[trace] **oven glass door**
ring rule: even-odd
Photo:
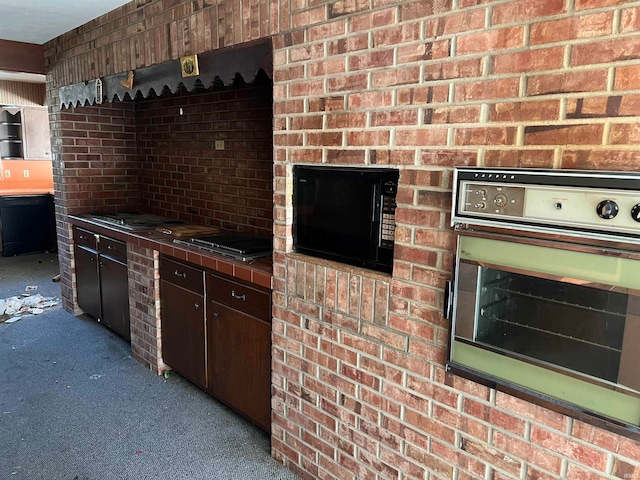
[[[602,252],[568,250],[559,244],[536,245],[499,237],[491,238],[459,235],[458,243],[450,365],[462,367],[493,380],[526,389],[543,396],[636,426],[640,425],[640,375],[637,367],[640,363],[640,309],[640,261]]]

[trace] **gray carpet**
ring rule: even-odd
[[[57,253],[37,253],[8,257],[0,257],[0,299],[27,294],[39,294],[45,297],[60,297],[60,284],[52,281],[53,277],[59,273]],[[31,289],[27,290],[27,287],[37,287],[35,290]]]
[[[0,479],[86,480],[181,479],[293,479],[298,478],[270,457],[269,436],[175,374],[168,379],[156,375],[131,358],[128,344],[104,327],[86,318],[76,318],[56,306],[41,315],[25,318],[13,324],[0,324]]]

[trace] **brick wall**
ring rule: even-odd
[[[260,74],[254,85],[248,86],[242,84],[208,93],[189,94],[184,92],[172,97],[136,102],[137,145],[140,156],[140,184],[142,196],[142,208],[162,215],[175,216],[183,220],[230,229],[270,235],[272,231],[273,204],[272,141],[272,81]],[[215,141],[224,141],[223,149],[216,149]]]
[[[454,240],[448,224],[452,165],[470,165],[634,170],[638,162],[637,136],[640,83],[640,8],[636,2],[601,0],[483,0],[285,2],[276,0],[258,5],[229,0],[214,4],[176,0],[138,0],[47,44],[50,73],[49,94],[55,120],[57,87],[269,35],[274,41],[274,223],[273,398],[272,455],[305,478],[580,479],[640,477],[640,444],[444,372],[447,325],[440,315],[443,282],[450,277]],[[296,162],[393,165],[400,169],[397,247],[392,278],[314,261],[291,253],[290,165]],[[58,177],[57,188],[64,194],[64,179]]]
[[[149,366],[151,370],[157,373],[162,373],[167,367],[158,356],[161,351],[159,281],[159,257],[158,252],[128,244],[127,260],[129,283],[131,334],[131,347],[133,356],[142,363]]]
[[[55,112],[52,118],[56,120],[51,123],[54,183],[56,187],[56,214],[61,274],[61,293],[64,307],[71,311],[77,310],[71,274],[74,268],[70,240],[70,227],[66,219],[67,215],[86,213],[92,211],[131,210],[139,201],[134,123],[134,112],[132,103],[123,102],[118,104],[78,108]]]

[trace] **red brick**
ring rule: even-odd
[[[479,105],[469,105],[468,106],[456,107],[444,107],[425,110],[425,116],[424,123],[434,125],[463,123],[476,123],[479,121],[481,110]]]
[[[619,437],[619,444],[617,449],[617,453],[629,459],[640,459],[640,441],[622,437]]]
[[[322,80],[318,80],[312,81],[307,80],[305,81],[292,83],[289,87],[290,97],[306,97],[316,95],[322,95],[324,92],[324,86]]]
[[[601,170],[610,170],[637,171],[638,165],[638,156],[636,151],[604,150],[574,150],[566,149],[562,155],[562,168],[574,169]]]
[[[578,11],[596,8],[603,8],[609,6],[619,5],[620,4],[627,3],[627,0],[576,0],[575,5],[575,10]]]
[[[492,24],[497,25],[497,24],[521,22],[541,17],[556,15],[565,12],[565,0],[520,0],[499,5],[493,7]]]
[[[343,18],[338,20],[308,28],[307,33],[309,42],[314,42],[336,37],[343,37],[346,31],[346,22]]]
[[[385,329],[380,328],[372,324],[363,324],[362,329],[362,334],[369,337],[376,339],[384,344],[400,349],[406,349],[407,338],[406,335],[397,334]]]
[[[444,179],[443,170],[426,170],[404,169],[401,173],[401,182],[413,185],[427,186],[447,186],[443,184]],[[396,213],[396,221],[411,223],[418,225],[427,217],[426,224],[434,223],[427,219],[432,218],[436,226],[439,213],[420,210],[414,210],[397,208]],[[437,216],[429,216],[432,214],[437,214]]]
[[[387,130],[368,130],[370,131],[347,132],[346,139],[347,146],[380,146],[389,145],[390,141],[390,132]]]
[[[427,38],[445,35],[450,35],[467,31],[484,29],[485,25],[485,17],[486,13],[485,9],[475,9],[468,11],[463,11],[434,19],[427,22],[426,29],[426,34]]]
[[[418,464],[423,465],[428,469],[446,478],[453,478],[453,467],[436,456],[430,454],[423,448],[415,447],[409,443],[406,448],[406,455],[410,458],[414,459]]]
[[[416,428],[426,433],[427,434],[443,440],[449,443],[453,443],[455,436],[455,431],[441,423],[435,421],[430,417],[421,413],[408,409],[405,415],[405,420],[407,424]]]
[[[361,35],[349,36],[345,38],[341,38],[337,40],[333,40],[328,42],[327,50],[330,56],[338,55],[365,50],[369,48],[369,42],[368,35],[364,34]]]
[[[468,82],[456,84],[455,89],[455,100],[459,102],[475,100],[500,99],[507,99],[517,97],[519,90],[519,79],[515,77],[511,78],[506,78],[473,82]]]
[[[533,126],[525,128],[525,136],[524,141],[525,145],[602,145],[603,124],[588,124],[586,125],[567,125],[545,126],[537,127]]]
[[[628,66],[620,66],[615,68],[615,84],[614,86],[615,90],[625,90],[640,89],[640,65],[630,65]]]
[[[578,66],[613,62],[640,58],[640,44],[634,36],[630,38],[622,38],[598,42],[592,42],[584,44],[576,45],[572,48],[571,63],[572,66]]]
[[[430,50],[426,44],[422,43],[413,43],[415,44],[401,45],[397,45],[397,57],[396,64],[399,65],[412,62],[429,60]]]
[[[431,63],[425,65],[425,80],[428,81],[461,78],[468,78],[479,77],[482,73],[482,60],[478,58],[476,59],[470,59],[459,61],[442,61]]]
[[[555,432],[544,429],[534,425],[531,429],[531,442],[559,453],[597,470],[604,471],[607,463],[607,455],[605,451],[595,449],[589,446],[578,443],[566,437]]]
[[[418,124],[418,112],[415,110],[391,110],[393,111],[371,112],[371,126],[375,127],[386,126],[410,126]]]
[[[612,33],[613,17],[613,12],[603,12],[595,14],[578,16],[574,17],[537,23],[531,26],[530,35],[530,44],[534,45],[547,43],[562,42],[579,38],[588,38],[606,35]]]
[[[347,14],[364,11],[369,9],[369,3],[364,0],[340,0],[329,5],[329,17],[334,17]]]
[[[497,74],[531,72],[535,71],[550,70],[561,68],[563,64],[564,48],[559,46],[543,49],[529,50],[522,52],[515,52],[507,54],[497,55],[492,58],[492,73]]]
[[[327,128],[332,129],[359,128],[365,129],[367,124],[367,117],[365,113],[331,113],[326,115],[326,119]]]
[[[547,101],[523,101],[503,103],[495,103],[490,105],[489,114],[489,120],[499,122],[526,122],[548,120],[558,120],[560,111],[560,100],[549,100]]]
[[[390,8],[364,14],[354,16],[350,18],[350,31],[352,32],[367,31],[376,28],[394,24],[396,20],[396,8]]]
[[[393,93],[389,91],[371,91],[369,92],[363,92],[353,93],[348,96],[348,108],[351,110],[366,109],[368,110],[389,107],[393,105]]]
[[[372,72],[371,77],[371,85],[376,88],[419,83],[420,75],[420,67],[414,66],[410,67],[398,68]]]
[[[498,51],[511,49],[520,47],[524,45],[524,30],[522,26],[516,26],[516,27],[497,29],[485,31],[461,36],[457,39],[456,50],[457,55],[464,55]]]
[[[322,132],[318,133],[312,132],[308,132],[306,144],[310,146],[341,146],[343,134],[340,132]]]
[[[321,6],[315,8],[296,13],[292,12],[290,21],[291,23],[292,29],[296,29],[300,27],[305,26],[312,25],[317,23],[322,22],[327,20],[327,10],[325,6]]]
[[[614,145],[637,145],[640,141],[640,124],[612,124],[610,131],[609,138],[607,143]]]
[[[451,167],[456,166],[471,166],[476,164],[478,152],[474,150],[455,150],[439,149],[437,150],[427,150],[422,153],[420,164],[430,166],[447,166]]]
[[[448,85],[435,85],[437,86],[417,87],[403,88],[397,89],[397,103],[399,106],[404,105],[421,105],[424,103],[439,103],[446,102],[448,98]]]
[[[395,46],[419,40],[420,38],[420,23],[409,23],[411,24],[395,25],[389,28],[373,32],[373,45],[375,49],[382,46]]]
[[[337,164],[352,165],[361,165],[364,163],[365,157],[366,152],[364,150],[342,149],[329,149],[327,153],[326,159],[327,163]]]
[[[514,150],[502,150],[489,149],[485,153],[484,165],[488,167],[503,167],[534,168],[552,168],[554,164],[554,150],[524,150],[520,149]]]
[[[480,127],[476,128],[456,128],[454,141],[455,145],[467,146],[468,145],[511,145],[515,142],[516,129],[511,127]]]
[[[536,75],[529,78],[527,89],[527,96],[556,93],[566,93],[585,92],[602,91],[606,90],[608,72],[605,70],[588,71],[572,72],[556,74],[548,74]]]
[[[489,466],[475,458],[471,457],[463,451],[456,447],[452,447],[451,445],[446,445],[436,441],[432,441],[431,448],[431,452],[440,458],[455,465],[460,469],[466,470],[472,473],[472,475],[465,474],[465,472],[458,471],[458,480],[476,480],[479,478],[485,478],[485,474]]]
[[[640,7],[635,7],[622,10],[621,18],[621,22],[620,28],[621,32],[635,32],[640,30]]]
[[[400,16],[399,14],[400,21],[406,21],[415,19],[419,19],[436,14],[450,11],[451,9],[452,0],[435,0],[426,2],[420,1],[408,2],[400,5]]]
[[[307,76],[310,77],[318,76],[333,75],[343,73],[346,71],[345,66],[344,59],[340,58],[336,59],[325,59],[321,61],[313,63],[309,63],[307,66]]]
[[[573,480],[602,480],[603,476],[601,473],[590,471],[583,468],[574,464],[569,464],[567,471],[567,478],[571,478]]]
[[[411,225],[432,227],[437,228],[441,226],[441,220],[442,216],[441,212],[430,210],[411,210],[403,208],[398,208],[396,211],[396,221],[399,223],[407,223]]]
[[[367,79],[367,75],[362,73],[358,73],[356,74],[336,77],[327,79],[327,90],[330,92],[337,92],[353,90],[362,90],[366,89],[368,80]]]
[[[354,71],[379,68],[387,67],[393,64],[394,56],[394,52],[392,48],[387,50],[381,50],[375,51],[365,54],[359,54],[351,56],[348,59],[349,70]]]
[[[461,449],[485,461],[491,466],[507,472],[513,476],[518,476],[522,465],[521,461],[505,453],[495,449],[489,446],[468,438],[464,438]]]
[[[447,139],[447,129],[420,129],[414,128],[410,130],[400,130],[396,131],[396,146],[414,146],[437,145],[446,145]]]
[[[413,165],[415,161],[415,152],[408,150],[388,150],[381,149],[379,150],[369,150],[370,159],[370,163],[381,165]]]
[[[561,431],[565,429],[567,424],[567,417],[544,408],[501,392],[496,392],[496,406],[505,410],[512,414],[516,414]]]

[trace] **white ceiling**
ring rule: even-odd
[[[38,44],[42,44],[126,3],[131,0],[0,0],[0,39],[14,41]],[[0,71],[0,80],[5,80],[36,83],[45,83],[45,75]]]
[[[52,39],[124,4],[131,0],[0,0],[0,39],[39,44],[43,44]]]

